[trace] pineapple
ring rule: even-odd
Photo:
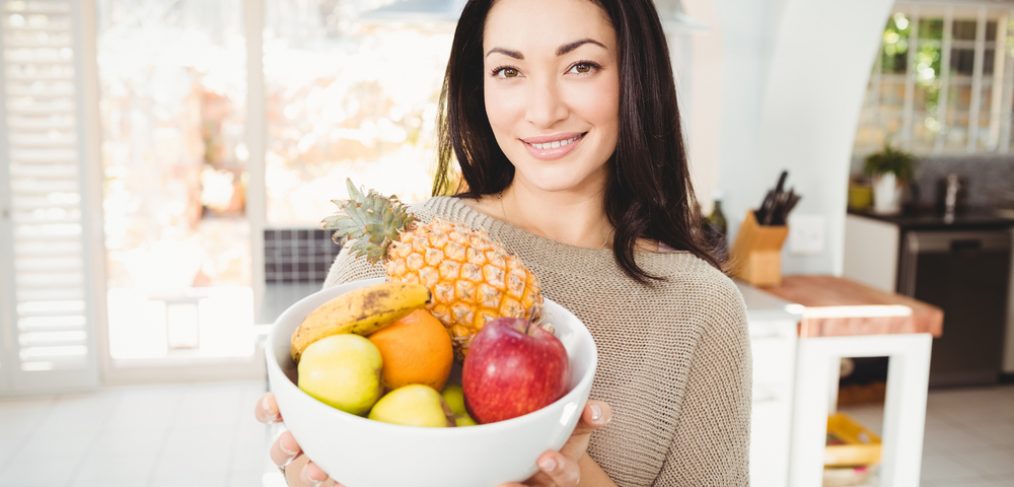
[[[350,249],[353,255],[363,256],[371,263],[382,262],[387,275],[393,281],[425,284],[434,296],[428,307],[450,332],[460,358],[466,354],[471,339],[488,320],[503,317],[523,318],[534,321],[539,318],[543,301],[537,278],[517,257],[508,253],[484,231],[471,229],[461,224],[438,219],[422,225],[395,196],[386,197],[371,190],[366,196],[348,180],[349,201],[332,201],[340,208],[336,214],[324,219],[322,227],[334,231],[333,240],[353,239]]]

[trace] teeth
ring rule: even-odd
[[[555,141],[550,143],[536,144],[531,144],[534,148],[541,150],[546,150],[555,149],[569,145],[577,141],[581,137],[579,136],[573,138],[561,141]]]

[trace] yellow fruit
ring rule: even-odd
[[[356,289],[329,300],[310,313],[293,333],[290,342],[290,354],[297,363],[304,349],[314,342],[324,337],[337,334],[352,333],[365,336],[426,305],[430,300],[430,292],[425,286],[398,282],[385,282],[380,284]]]
[[[453,384],[448,386],[442,391],[442,396],[447,407],[454,422],[456,427],[473,426],[477,424],[468,413],[465,404],[463,390],[460,385]]]
[[[380,397],[383,389],[379,379],[383,363],[380,353],[372,342],[361,336],[352,334],[343,334],[326,337],[311,344],[304,352],[301,360],[298,365],[298,387],[306,393],[331,406],[350,413],[360,415],[366,413]]]
[[[454,425],[448,418],[440,393],[428,386],[417,384],[404,386],[389,392],[378,400],[369,413],[368,418],[373,420],[409,426],[430,427],[446,427]]]
[[[350,200],[335,202],[340,208],[337,214],[322,221],[325,229],[333,229],[335,240],[354,239],[350,244],[353,254],[366,257],[372,263],[384,261],[385,271],[392,281],[424,284],[432,291],[433,299],[428,308],[450,332],[458,352],[464,355],[472,338],[488,320],[501,317],[513,317],[535,320],[540,316],[543,299],[536,276],[515,256],[510,254],[483,231],[472,229],[464,225],[437,219],[425,224],[419,222],[396,197],[385,197],[371,190],[366,196],[348,180]]]
[[[386,388],[394,389],[411,384],[423,384],[438,390],[442,389],[450,373],[454,358],[451,338],[442,324],[426,310],[418,309],[374,333],[367,338],[377,346],[382,356],[384,364],[382,379]]]

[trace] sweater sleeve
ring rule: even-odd
[[[731,281],[726,282],[709,311],[713,317],[709,326],[702,330],[700,340],[693,356],[682,406],[678,414],[675,434],[661,471],[654,484],[656,487],[697,486],[715,486],[728,487],[749,485],[749,458],[752,379],[752,363],[746,314],[742,297]]]
[[[350,251],[351,246],[347,244],[343,246],[333,262],[330,268],[322,288],[327,288],[350,281],[363,279],[385,277],[386,275],[383,268],[380,264],[370,264],[365,258],[353,256]]]

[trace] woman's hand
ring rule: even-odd
[[[611,418],[611,409],[606,402],[589,400],[584,409],[580,420],[572,435],[559,451],[546,451],[538,458],[537,462],[540,471],[523,483],[504,484],[499,487],[522,487],[526,486],[541,487],[577,487],[581,481],[582,473],[581,465],[591,461],[585,456],[592,432],[605,426]]]
[[[284,431],[270,448],[270,456],[272,460],[282,471],[288,486],[332,486],[341,487],[341,484],[330,479],[326,473],[303,454],[299,445],[290,432]],[[278,409],[274,394],[270,393],[265,393],[258,402],[255,412],[256,419],[264,424],[281,423],[283,419]]]

